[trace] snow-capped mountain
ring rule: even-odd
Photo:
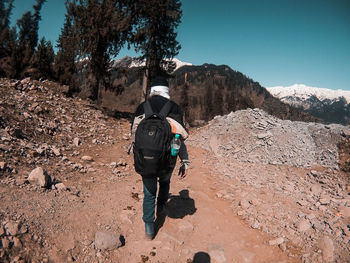
[[[340,90],[333,90],[308,86],[301,84],[296,84],[287,87],[279,86],[266,88],[272,95],[278,98],[283,102],[298,108],[300,108],[321,119],[327,122],[334,122],[344,124],[350,124],[350,91]]]
[[[350,91],[346,91],[338,89],[339,90],[334,90],[314,87],[310,87],[302,84],[296,84],[286,87],[280,86],[272,87],[268,87],[267,90],[274,96],[282,100],[282,101],[289,97],[293,97],[298,98],[301,100],[306,100],[313,96],[321,101],[328,100],[332,101],[337,100],[343,97],[346,100],[347,104],[350,103]]]
[[[134,58],[126,56],[125,56],[118,60],[116,60],[111,62],[111,66],[112,68],[123,67],[140,67],[145,66],[145,61],[140,61]],[[171,61],[175,62],[176,66],[176,67],[174,70],[174,71],[180,68],[180,67],[188,65],[190,66],[193,64],[186,62],[180,61],[179,59],[175,58]]]

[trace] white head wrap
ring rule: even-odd
[[[153,86],[152,88],[151,86],[150,96],[158,95],[164,97],[168,99],[170,99],[169,90],[170,89],[166,86]]]

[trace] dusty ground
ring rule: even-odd
[[[16,84],[9,90],[7,80],[1,82],[0,90],[3,97],[0,101],[1,123],[0,164],[0,262],[187,262],[311,262],[323,262],[326,258],[338,260],[349,256],[336,257],[343,251],[317,248],[313,255],[303,247],[303,239],[298,243],[286,238],[282,243],[276,239],[274,228],[278,229],[280,225],[276,223],[277,217],[265,222],[268,226],[267,230],[250,223],[244,212],[250,212],[260,199],[247,199],[249,206],[245,208],[234,193],[253,193],[264,198],[263,207],[272,212],[287,203],[298,212],[300,206],[271,191],[272,175],[288,180],[287,174],[304,178],[309,170],[281,165],[249,164],[235,160],[229,163],[219,159],[215,152],[189,146],[191,165],[188,176],[181,181],[174,172],[171,185],[171,194],[168,204],[168,216],[157,221],[160,228],[154,240],[145,240],[142,218],[142,185],[140,176],[134,172],[132,156],[126,153],[130,143],[128,120],[117,120],[103,115],[86,102],[54,95],[43,88]],[[39,165],[53,178],[50,187],[42,188],[27,180],[30,172]],[[96,249],[96,233],[111,233],[120,238],[120,248],[106,249]],[[262,178],[267,178],[268,183],[259,185],[259,190],[244,182],[244,178],[229,175],[233,173],[246,175],[249,180],[255,180],[251,176],[257,174]],[[274,215],[259,215],[258,219],[268,218]],[[345,240],[347,233],[341,233],[341,242]],[[292,196],[288,189],[279,189]],[[80,137],[81,144],[72,139]],[[190,130],[193,135],[199,130]],[[59,188],[61,182],[65,187]]]

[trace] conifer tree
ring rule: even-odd
[[[15,78],[16,74],[16,70],[17,52],[17,35],[16,30],[13,26],[13,28],[9,30],[5,48],[6,52],[6,56],[0,59],[0,71],[2,71],[6,77],[11,78]]]
[[[85,85],[90,94],[87,95],[94,101],[98,100],[98,92],[100,87],[105,87],[109,85],[109,78],[108,67],[110,60],[110,56],[117,56],[125,40],[128,33],[131,29],[131,21],[132,15],[128,0],[80,0],[77,2],[72,2],[73,22],[79,47],[80,55],[88,59],[88,76]]]
[[[12,41],[13,39],[13,32],[10,28],[9,26],[10,22],[10,17],[13,6],[13,1],[15,0],[4,0],[0,1],[0,76],[7,76],[9,72],[10,60],[10,59],[12,52],[11,48],[13,43]]]
[[[52,65],[54,61],[55,56],[54,51],[52,45],[50,41],[46,41],[44,37],[40,40],[40,41],[33,56],[31,63],[32,67],[37,71],[38,75],[34,77],[39,78],[41,77],[46,78],[52,78],[53,74],[52,73]]]
[[[135,45],[136,51],[141,53],[140,59],[146,61],[145,71],[143,85],[143,90],[145,98],[146,98],[149,91],[145,89],[155,76],[160,74],[164,74],[166,69],[173,69],[173,63],[169,60],[176,56],[181,47],[179,43],[176,39],[177,35],[176,29],[181,20],[182,13],[180,0],[149,0],[147,1],[139,0],[136,5],[138,10],[137,21],[133,37],[133,44]]]
[[[18,45],[16,53],[16,77],[21,77],[25,76],[26,72],[25,71],[29,69],[31,60],[35,50],[38,40],[38,36],[39,22],[41,18],[40,13],[41,8],[43,4],[46,0],[36,0],[36,4],[33,6],[34,14],[29,11],[24,14],[21,19],[17,20],[17,25],[19,29],[18,40]]]
[[[15,0],[2,0],[4,1],[0,1],[0,57],[2,57],[6,54],[5,47],[7,43],[8,39],[8,34],[10,29],[9,26],[10,22],[9,21],[11,13],[13,6],[13,1]]]
[[[77,47],[78,47],[74,29],[73,27],[72,6],[74,6],[66,1],[66,8],[67,12],[65,16],[65,22],[60,35],[58,39],[56,47],[59,49],[56,56],[54,65],[56,77],[61,84],[69,85],[70,89],[70,93],[74,91],[74,80],[75,64],[78,53]]]

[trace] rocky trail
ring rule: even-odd
[[[134,172],[132,155],[127,155],[127,149],[130,144],[129,125],[128,120],[109,118],[87,101],[64,97],[61,93],[62,87],[48,81],[37,82],[27,79],[20,81],[0,79],[0,262],[223,262],[350,262],[349,244],[350,236],[350,197],[349,175],[339,169],[338,165],[341,158],[336,147],[338,143],[349,135],[349,127],[300,124],[278,120],[259,110],[247,110],[216,118],[205,127],[191,130],[188,145],[191,162],[188,178],[181,180],[173,174],[166,218],[158,218],[159,230],[154,240],[148,241],[144,235],[144,225],[142,221],[142,184],[140,176]],[[284,152],[283,156],[276,154],[280,151]]]

